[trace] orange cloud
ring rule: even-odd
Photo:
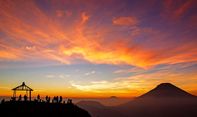
[[[56,10],[56,15],[57,17],[61,17],[64,16],[64,11],[60,10]]]
[[[139,21],[138,21],[136,17],[130,16],[126,17],[118,17],[113,19],[112,22],[114,25],[128,26],[137,25]]]
[[[82,12],[81,15],[81,20],[82,18],[81,24],[83,24],[88,21],[89,17],[86,13],[87,12]]]
[[[0,60],[20,60],[22,56],[21,52],[18,50],[11,47],[10,47],[4,43],[0,41]]]
[[[5,59],[11,60],[9,59],[14,60],[15,60],[19,58],[15,53],[7,52],[9,51],[4,51],[0,50],[0,59],[4,59],[7,60]]]
[[[1,1],[0,22],[0,28],[1,32],[5,34],[5,38],[10,40],[4,40],[4,44],[8,49],[1,49],[1,54],[0,58],[8,59],[18,59],[17,56],[22,60],[26,60],[37,59],[57,61],[66,64],[72,64],[75,59],[81,59],[92,63],[99,64],[125,64],[137,66],[145,68],[159,64],[184,62],[195,61],[197,60],[196,53],[196,48],[194,43],[185,43],[175,47],[171,50],[168,50],[168,48],[157,49],[152,49],[144,44],[137,44],[132,41],[132,38],[138,35],[145,33],[150,34],[154,33],[155,36],[149,39],[152,45],[156,40],[159,47],[163,43],[167,36],[163,39],[160,38],[166,33],[153,30],[145,29],[136,26],[139,22],[137,18],[133,16],[131,17],[118,17],[111,20],[114,25],[133,26],[136,28],[128,38],[122,37],[123,38],[118,38],[114,36],[114,40],[111,40],[106,37],[106,29],[108,32],[113,31],[112,27],[106,27],[101,29],[101,31],[97,32],[95,26],[91,26],[87,23],[91,20],[91,13],[83,11],[76,15],[76,19],[70,20],[65,20],[68,22],[66,26],[62,24],[61,26],[56,20],[52,20],[50,16],[46,15],[33,1],[23,2],[23,4],[19,2],[11,1]],[[16,6],[20,4],[20,7]],[[29,20],[33,20],[30,23]]]

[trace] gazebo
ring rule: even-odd
[[[25,82],[23,82],[22,85],[18,86],[17,87],[12,89],[13,91],[13,97],[16,98],[16,91],[26,91],[26,96],[29,97],[29,101],[31,101],[31,91],[33,91],[33,89],[32,89],[25,84]],[[29,95],[28,96],[28,94],[29,94]]]

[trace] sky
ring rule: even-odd
[[[65,97],[108,97],[112,96],[123,97],[136,97],[148,91],[157,85],[164,82],[169,82],[197,96],[197,13],[197,4],[196,0],[104,0],[0,0],[0,96],[8,95],[12,95],[12,89],[24,82],[34,90],[32,95],[61,95]]]

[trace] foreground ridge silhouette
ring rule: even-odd
[[[0,111],[1,115],[4,115],[9,117],[13,116],[22,117],[38,117],[42,116],[44,117],[48,116],[59,117],[91,117],[87,111],[83,109],[80,108],[72,103],[49,103],[45,102],[27,101],[6,101],[8,102],[3,101],[0,105]]]
[[[6,117],[16,116],[17,117],[38,117],[42,116],[44,117],[48,116],[59,117],[91,117],[89,113],[85,110],[80,108],[74,104],[73,104],[71,99],[68,99],[66,104],[65,100],[62,104],[63,99],[62,96],[54,96],[53,100],[52,98],[52,104],[51,101],[50,96],[47,95],[43,101],[38,93],[36,100],[35,98],[34,101],[31,101],[31,92],[34,90],[24,84],[26,83],[24,82],[20,85],[12,89],[13,91],[13,96],[12,96],[10,101],[6,101],[3,99],[0,104],[0,112],[1,116],[3,115]],[[21,93],[17,98],[16,92],[18,91],[24,91],[27,93],[22,97]],[[28,101],[28,97],[29,95],[29,99]],[[18,101],[17,99],[18,97]]]

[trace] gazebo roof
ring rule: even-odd
[[[33,89],[32,89],[26,85],[25,86],[25,82],[23,82],[22,85],[16,87],[11,90],[13,90],[26,91],[33,91]]]

